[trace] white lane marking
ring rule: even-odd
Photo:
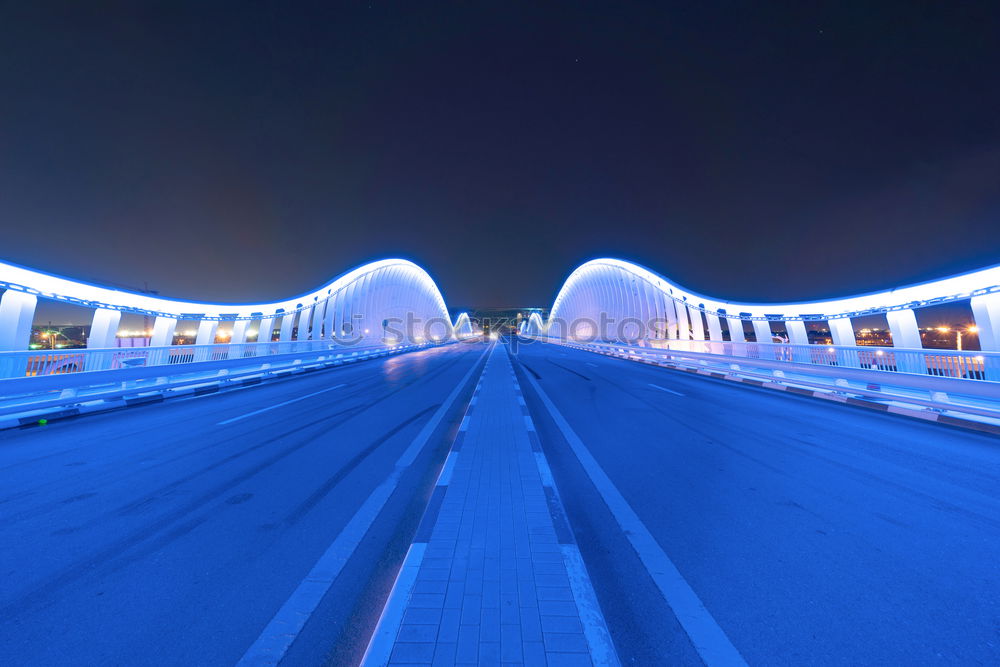
[[[530,382],[583,467],[627,537],[702,659],[710,667],[720,666],[746,665],[746,662],[676,567],[569,424],[533,377],[528,377]]]
[[[594,665],[604,667],[620,666],[620,663],[608,630],[587,570],[577,544],[561,544],[560,548],[572,591],[584,630],[584,634],[589,647]]]
[[[592,367],[597,367],[597,364],[595,364],[591,362],[587,361],[589,362],[584,362],[588,365]]]
[[[403,472],[413,462],[471,377],[482,359],[481,355],[404,452],[386,480],[375,489],[264,629],[259,637],[248,649],[239,662],[239,666],[260,665],[275,665],[279,663],[343,568],[395,489]]]
[[[217,423],[219,426],[228,424],[262,413],[276,409],[314,396],[346,386],[345,384],[339,384],[332,387],[300,396],[290,400],[268,406],[264,408],[257,410],[226,420]]]
[[[686,396],[679,392],[666,388],[660,386],[652,383],[647,383],[652,387],[668,393],[683,397]]]
[[[411,543],[407,555],[395,581],[370,642],[361,662],[361,666],[378,664],[383,665],[387,664],[390,656],[385,647],[390,651],[395,642],[397,635],[427,547],[427,543]]]

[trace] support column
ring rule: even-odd
[[[727,317],[728,324],[731,342],[738,343],[747,341],[743,327],[743,319],[736,317]]]
[[[94,312],[89,336],[87,340],[87,348],[116,348],[115,340],[121,317],[121,311],[98,307]]]
[[[693,340],[703,341],[705,339],[704,328],[701,317],[701,311],[693,306],[689,305],[687,307],[690,320],[692,335]]]
[[[227,349],[227,358],[232,359],[238,359],[245,356],[244,344],[246,343],[247,331],[248,327],[251,322],[250,320],[234,320],[229,346]]]
[[[257,344],[255,347],[255,352],[257,356],[262,356],[270,354],[273,349],[269,344],[272,342],[275,316],[261,318],[258,328]]]
[[[27,351],[30,342],[31,328],[37,301],[35,295],[8,289],[0,298],[0,351]],[[23,358],[0,359],[0,378],[25,376],[27,370],[27,361]]]
[[[888,311],[886,315],[892,337],[893,347],[915,349],[922,349],[922,343],[914,312],[911,308],[902,310]],[[895,355],[896,368],[900,371],[923,374],[927,373],[927,367],[924,355],[915,355],[911,354],[903,355],[897,353]]]
[[[309,340],[309,334],[310,322],[313,312],[313,305],[300,312],[296,339],[300,341]]]
[[[336,315],[335,301],[333,295],[327,299],[325,310],[324,323],[325,339],[331,341],[337,338],[338,333],[335,329],[335,313]]]
[[[158,315],[155,319],[149,345],[152,347],[160,347],[172,345],[177,319]]]
[[[851,318],[839,318],[827,320],[830,330],[833,344],[837,346],[856,346],[857,342]]]
[[[800,320],[785,320],[785,326],[790,345],[809,345],[808,337],[806,327],[804,322]],[[791,353],[793,361],[804,363],[811,363],[811,358],[810,350],[801,348],[793,348]]]
[[[199,326],[195,343],[197,345],[214,345],[219,322],[216,320],[201,320]]]
[[[921,349],[922,343],[914,312],[911,308],[902,310],[888,311],[886,315],[892,338],[893,347]]]
[[[311,340],[322,340],[323,336],[323,326],[325,318],[325,312],[327,304],[326,300],[318,302],[314,307],[314,311],[312,319],[311,334]]]
[[[291,342],[296,314],[296,313],[283,312],[280,328],[279,340],[282,342]]]
[[[264,317],[260,321],[258,329],[258,334],[257,343],[268,343],[272,342],[275,317]]]
[[[674,300],[672,301],[677,315],[678,337],[679,340],[690,340],[691,336],[688,323],[688,310],[685,303]]]
[[[973,297],[970,302],[978,332],[981,351],[1000,351],[1000,291]]]
[[[27,350],[29,346],[32,322],[37,303],[37,296],[27,293],[8,289],[0,298],[0,351],[14,351]]]
[[[809,343],[806,327],[804,321],[789,320],[785,322],[786,331],[788,335],[790,344],[799,345],[808,345]]]
[[[207,320],[203,319],[199,323],[195,344],[197,346],[205,346],[214,345],[219,323],[218,320]],[[210,359],[211,348],[200,348],[195,351],[194,357],[194,361],[205,361]]]
[[[708,326],[709,334],[709,339],[712,341],[722,341],[723,339],[720,319],[718,315],[714,313],[708,313],[707,311],[705,315]]]
[[[758,320],[754,319],[752,323],[755,332],[756,342],[761,343],[773,343],[773,338],[768,320]]]
[[[247,332],[248,327],[251,321],[249,320],[234,320],[230,341],[230,344],[241,344],[246,342]]]
[[[117,310],[99,308],[94,311],[90,333],[87,339],[87,349],[114,349],[116,345],[115,340],[122,313]],[[106,369],[110,367],[114,352],[87,354],[84,359],[84,369],[88,371]]]

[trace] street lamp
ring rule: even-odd
[[[960,327],[955,329],[956,335],[956,349],[961,352],[962,348],[962,339],[963,331]],[[977,325],[970,325],[964,332],[968,334],[977,334],[979,329]],[[948,327],[937,327],[937,330],[942,333],[948,333],[951,329]]]
[[[50,345],[50,349],[55,349],[55,336],[61,335],[68,342],[71,340],[66,336],[62,332],[54,330],[44,331],[40,333],[40,337],[49,341]]]

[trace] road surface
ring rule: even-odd
[[[569,443],[575,436],[683,579],[715,626],[749,664],[998,664],[1000,656],[1000,440],[991,436],[538,343],[519,343],[511,359],[622,664],[700,664],[702,654],[662,593],[609,502]],[[373,494],[424,431],[430,434],[284,656],[286,664],[353,664],[361,657],[416,528],[483,363],[484,344],[446,346],[238,390],[0,433],[0,664],[234,664],[244,656]]]

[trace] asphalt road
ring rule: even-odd
[[[699,655],[534,387],[545,392],[739,652],[751,664],[1000,664],[1000,438],[538,343],[519,344],[514,356],[515,369],[623,664],[700,664]],[[451,345],[229,392],[145,406],[0,434],[0,664],[233,664],[240,658],[463,378],[475,376],[485,345]],[[360,658],[418,522],[473,385],[469,384],[443,419],[286,655],[286,664],[354,664]]]
[[[182,399],[0,434],[0,664],[226,665],[237,662],[319,558],[464,376],[481,360],[484,344],[448,346],[347,366],[221,394]],[[359,660],[417,523],[467,396],[462,396],[416,460],[288,655],[295,664],[345,663]]]
[[[607,474],[743,657],[752,665],[1000,664],[1000,439],[910,419],[538,343],[519,344],[516,359],[522,386],[623,664],[699,664],[698,656],[529,380],[534,379]]]

